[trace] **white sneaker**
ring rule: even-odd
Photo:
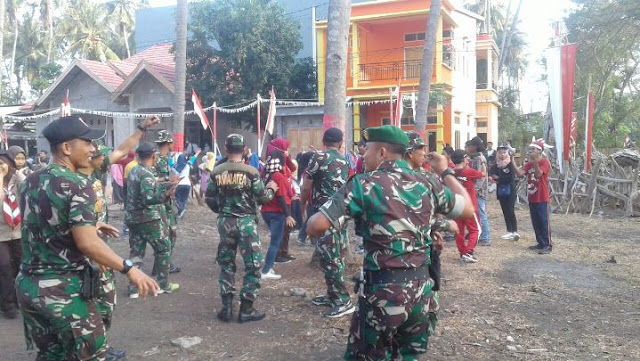
[[[477,261],[477,260],[473,255],[467,254],[465,254],[461,257],[465,262],[470,263],[476,263]]]
[[[516,232],[513,232],[512,234],[512,238],[510,238],[514,241],[518,241],[520,239],[520,235]]]
[[[275,273],[273,269],[271,269],[266,273],[261,272],[261,279],[268,279],[277,280],[281,278],[282,276]]]
[[[501,239],[506,240],[512,240],[514,236],[514,234],[512,233],[508,233],[503,235],[502,234]]]

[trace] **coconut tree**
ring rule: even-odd
[[[147,4],[146,0],[142,1],[134,0],[113,0],[105,3],[112,21],[121,39],[124,43],[127,57],[131,57],[131,51],[129,42],[129,38],[135,26],[135,11]]]
[[[67,45],[66,55],[76,56],[92,60],[98,60],[104,62],[108,60],[114,61],[120,59],[110,45],[114,43],[114,39],[117,35],[109,25],[109,13],[107,8],[102,4],[95,3],[90,1],[74,1],[69,4],[60,24],[60,29],[59,33],[63,34],[62,39]]]
[[[19,25],[20,41],[16,48],[16,54],[14,74],[17,80],[16,92],[19,99],[22,95],[22,86],[23,80],[27,80],[31,84],[34,79],[39,76],[41,68],[47,64],[47,49],[48,39],[43,34],[45,30],[43,25],[34,14],[24,14],[23,18]]]

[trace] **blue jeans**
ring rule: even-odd
[[[491,243],[491,234],[489,226],[488,218],[486,212],[486,199],[479,198],[477,199],[478,207],[478,214],[480,219],[481,227],[481,234],[479,240],[480,242]]]
[[[188,200],[191,188],[191,186],[189,185],[178,185],[175,192],[176,200],[177,201],[178,213],[182,212],[186,207],[187,200]]]
[[[532,224],[535,232],[536,238],[537,243],[542,247],[552,247],[550,226],[549,217],[549,203],[531,203],[530,201],[529,205]]]
[[[286,218],[285,214],[279,213],[264,212],[262,216],[266,224],[270,229],[270,244],[268,248],[263,269],[263,274],[273,268],[276,256],[277,256],[279,247],[283,236]]]

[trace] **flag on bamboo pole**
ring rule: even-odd
[[[61,117],[66,117],[71,115],[70,101],[69,98],[69,89],[67,89],[65,98],[62,104],[61,105]]]
[[[270,92],[270,100],[268,113],[267,120],[265,127],[265,131],[269,133],[271,135],[273,135],[274,131],[275,120],[276,112],[276,98],[274,89],[272,88]]]
[[[395,118],[397,127],[401,127],[402,125],[401,121],[403,114],[404,107],[403,100],[403,96],[402,91],[400,87],[399,86],[396,90],[397,102]]]
[[[205,129],[209,128],[209,122],[205,112],[201,105],[201,103],[194,89],[192,89],[192,102],[194,107],[194,111],[199,118],[202,126]]]
[[[587,114],[585,124],[585,149],[586,153],[585,160],[585,167],[587,172],[591,170],[592,149],[593,135],[593,119],[595,107],[595,102],[592,90],[590,91],[588,96],[587,103]]]

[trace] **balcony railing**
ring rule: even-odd
[[[359,81],[393,80],[396,80],[400,78],[407,79],[414,79],[419,78],[422,64],[422,60],[412,60],[410,61],[388,62],[361,64],[359,66]]]

